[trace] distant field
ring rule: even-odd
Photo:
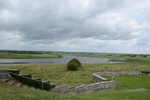
[[[119,54],[115,53],[117,54],[113,53],[73,53],[73,55],[78,56],[83,56],[87,57],[85,56],[92,57],[99,57],[112,58],[137,58],[141,57],[146,58],[150,58],[150,55],[149,54],[145,55],[147,54]]]
[[[56,58],[61,57],[61,55],[55,54],[29,54],[31,53],[27,54],[13,53],[6,53],[0,52],[0,59],[5,59],[3,58],[8,59],[26,59],[39,58]]]
[[[133,64],[138,65],[150,65],[150,55],[135,54],[113,54],[105,53],[107,54],[103,53],[76,53],[72,55],[78,56],[91,57],[109,58],[112,58],[108,61],[111,62],[120,62],[124,64],[124,63],[128,64],[127,63],[131,65],[135,65]]]

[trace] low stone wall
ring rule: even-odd
[[[70,86],[66,84],[57,86],[55,88],[51,89],[51,92],[65,93],[72,94],[82,94],[89,93],[97,91],[101,91],[115,89],[115,82],[113,81],[108,81],[106,82],[99,82],[91,84],[85,85],[86,84],[75,86]]]
[[[84,94],[93,92],[98,91],[110,90],[115,89],[115,81],[107,81],[107,79],[96,74],[93,74],[92,79],[92,80],[94,83],[86,85],[88,84],[86,84],[75,86],[70,86],[66,84],[61,85],[54,87],[56,88],[51,89],[51,92],[65,93],[72,94]]]
[[[139,75],[143,73],[139,72],[133,71],[135,72],[131,71],[125,71],[121,72],[103,72],[93,73],[99,76],[117,76],[130,75]]]
[[[53,92],[64,93],[73,94],[80,94],[89,93],[93,92],[98,91],[110,90],[115,89],[115,78],[113,81],[113,77],[115,76],[130,75],[139,75],[143,73],[139,72],[131,72],[125,71],[127,72],[105,72],[93,73],[92,77],[92,81],[95,83],[91,84],[86,85],[86,84],[75,86],[70,86],[66,84],[57,86],[50,91]],[[103,76],[112,76],[112,81],[109,81],[105,78],[101,76]]]
[[[100,82],[107,81],[107,79],[103,77],[99,76],[101,75],[93,74],[92,77],[92,82],[97,83],[95,82]]]
[[[92,77],[92,81],[95,83],[90,84],[86,84],[74,86],[66,85],[68,84],[59,85],[54,88],[49,91],[51,92],[64,93],[73,94],[84,94],[93,92],[98,91],[102,91],[115,89],[115,80],[109,81],[105,78],[101,76],[115,76],[130,75],[139,75],[143,73],[139,72],[129,72],[125,71],[127,72],[105,72],[93,73]],[[3,82],[6,80],[11,78],[11,77],[8,72],[10,71],[14,71],[17,69],[11,70],[13,69],[0,69],[0,81]],[[112,78],[113,80],[113,77]]]
[[[7,70],[0,69],[0,82],[4,82],[6,80],[11,78],[11,77]]]

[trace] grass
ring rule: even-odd
[[[17,87],[3,83],[0,83],[0,91],[1,97],[0,95],[0,100],[31,100],[149,100],[150,96],[150,91],[144,91],[130,92],[118,90],[112,90],[100,93],[99,92],[95,93],[87,94],[74,95],[62,94],[46,92],[31,90],[26,89]]]
[[[26,59],[39,58],[55,58],[62,57],[60,55],[56,54],[51,54],[53,53],[49,54],[48,53],[46,54],[32,54],[28,53],[30,54],[26,54],[12,53],[8,53],[0,52],[0,58],[3,59]]]
[[[146,65],[136,65],[133,67],[132,65],[119,63],[120,64],[83,64],[79,71],[67,71],[66,66],[66,64],[19,64],[7,66],[0,66],[0,68],[13,68],[20,69],[21,72],[19,73],[28,74],[32,74],[33,77],[37,77],[37,76],[44,80],[46,80],[59,85],[59,84],[63,84],[65,83],[70,85],[87,84],[92,83],[91,81],[92,73],[98,72],[115,71],[146,71],[150,70],[150,66]]]
[[[144,75],[140,75],[138,79],[136,76],[117,76],[115,77],[116,81],[116,90],[112,90],[104,92],[98,93],[100,92],[97,92],[89,94],[71,95],[65,94],[52,93],[48,92],[34,91],[26,89],[20,88],[6,84],[2,83],[0,83],[0,100],[8,100],[12,99],[17,100],[92,100],[143,100],[149,100],[150,96],[150,76]],[[92,73],[98,72],[115,71],[150,71],[150,58],[144,58],[139,57],[135,58],[127,58],[128,60],[122,63],[118,63],[90,64],[82,64],[82,66],[79,71],[75,71],[75,72],[71,71],[67,71],[66,66],[66,64],[20,64],[4,66],[0,66],[0,68],[15,68],[20,69],[21,73],[28,74],[33,74],[31,75],[35,77],[37,76],[44,80],[47,80],[54,83],[58,85],[61,84],[68,84],[73,85],[84,84],[88,84],[92,83],[91,80]],[[132,89],[136,89],[138,88],[144,88],[148,90],[146,91],[123,91],[125,90]],[[107,78],[111,80],[111,77],[105,77]]]
[[[150,89],[150,84],[149,86],[150,82],[150,76],[146,75],[139,75],[139,78],[138,78],[134,75],[132,76],[115,76],[116,86],[116,90],[123,90],[134,89],[141,88]],[[106,76],[104,77],[110,80],[113,78],[109,76]]]
[[[0,66],[0,68],[11,68],[20,69],[21,72],[20,73],[28,74],[32,74],[33,77],[37,77],[37,76],[43,79],[44,80],[46,80],[52,82],[56,84],[62,84],[66,83],[71,85],[75,85],[85,83],[91,83],[91,78],[92,72],[83,70],[74,72],[72,71],[67,71],[66,66],[65,64],[22,64],[24,65],[20,64],[16,64],[18,65],[4,66]],[[79,80],[76,80],[77,79]]]
[[[147,54],[147,55],[142,54],[144,55],[140,54],[121,54],[117,53],[119,54],[115,53],[117,54],[113,53],[73,53],[73,55],[78,56],[92,57],[97,57],[110,58],[139,58],[140,57],[145,58],[149,58],[150,56],[150,55]]]

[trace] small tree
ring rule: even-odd
[[[78,59],[74,59],[76,58],[72,59],[72,60],[68,62],[67,66],[67,70],[70,71],[77,71],[78,69],[81,65],[81,64]]]

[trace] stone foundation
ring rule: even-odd
[[[101,76],[94,73],[92,77],[92,82],[97,83],[95,82],[100,82],[107,81],[107,79],[103,77],[101,77]]]
[[[65,93],[72,94],[82,94],[89,93],[97,91],[100,91],[111,90],[115,89],[115,79],[111,81],[109,81],[105,78],[101,76],[115,76],[130,75],[139,75],[143,73],[140,72],[101,72],[97,73],[93,73],[92,78],[92,82],[95,82],[91,84],[86,85],[88,84],[85,84],[76,86],[72,86],[65,84],[54,87],[56,88],[51,89],[51,92]]]
[[[115,89],[115,81],[107,81],[107,79],[104,79],[106,78],[100,76],[96,74],[93,74],[92,79],[92,80],[94,83],[86,85],[88,84],[85,84],[76,86],[72,86],[65,84],[54,87],[56,88],[51,89],[51,92],[65,93],[72,94],[83,94],[99,91],[110,90]]]
[[[86,84],[75,86],[70,86],[66,84],[57,86],[55,88],[51,89],[51,92],[65,93],[72,94],[84,94],[93,92],[98,91],[110,90],[115,89],[115,82],[113,81],[108,81],[106,82],[99,82],[91,84],[86,85]]]
[[[135,72],[131,71],[124,71],[120,72],[103,72],[93,73],[99,76],[117,76],[130,75],[139,75],[143,73],[139,72],[133,71]]]
[[[68,84],[59,85],[54,88],[49,91],[51,92],[64,93],[71,94],[83,94],[99,91],[111,90],[115,89],[115,80],[109,81],[105,78],[101,76],[115,76],[130,75],[139,75],[143,73],[139,72],[100,72],[98,73],[93,73],[92,77],[92,81],[95,83],[90,84],[86,84],[74,86],[66,85]],[[0,82],[5,82],[3,81],[11,78],[11,76],[9,75],[9,71],[14,71],[15,69],[14,70],[10,69],[0,69]]]
[[[0,82],[4,82],[6,80],[10,79],[11,77],[7,70],[1,70],[0,68]]]

